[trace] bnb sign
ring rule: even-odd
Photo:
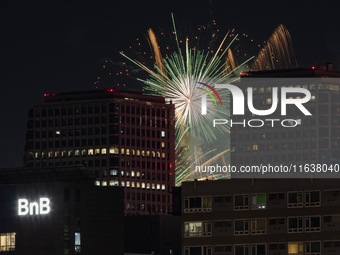
[[[50,211],[51,210],[50,205],[50,200],[47,198],[40,198],[39,200],[39,204],[38,202],[34,202],[28,203],[30,202],[26,199],[18,199],[18,215],[23,216],[23,215],[27,215],[29,213],[31,215],[41,215],[48,214]]]

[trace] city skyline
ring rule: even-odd
[[[339,43],[339,35],[336,25],[336,3],[332,6],[322,5],[316,10],[308,1],[299,5],[286,3],[278,8],[274,3],[265,2],[257,3],[228,3],[228,5],[221,1],[208,1],[201,4],[190,2],[141,2],[124,3],[87,5],[75,3],[60,5],[47,4],[43,6],[31,4],[16,6],[9,4],[3,8],[4,28],[3,55],[2,59],[4,68],[1,81],[3,85],[2,100],[3,105],[1,114],[6,120],[1,129],[1,167],[12,167],[22,166],[22,157],[24,146],[27,111],[31,103],[42,101],[44,93],[95,89],[94,83],[102,67],[101,61],[107,57],[116,62],[121,61],[118,53],[139,38],[146,43],[145,35],[149,28],[171,30],[170,12],[174,13],[176,20],[182,27],[200,25],[209,25],[214,19],[221,30],[226,31],[230,28],[235,28],[241,33],[246,33],[254,37],[255,41],[261,43],[268,38],[275,28],[281,23],[285,25],[291,34],[298,63],[300,67],[318,66],[327,61],[333,62],[336,71],[338,69]],[[127,78],[126,89],[140,89],[143,84]]]

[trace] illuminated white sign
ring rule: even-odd
[[[50,200],[47,198],[40,198],[39,203],[38,205],[38,202],[34,202],[28,203],[30,202],[26,199],[18,199],[18,215],[27,215],[28,213],[31,215],[41,215],[48,214],[50,211],[51,210],[50,205]]]

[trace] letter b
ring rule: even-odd
[[[26,199],[19,199],[18,202],[18,215],[27,215],[29,211],[28,204],[28,200]]]
[[[50,207],[50,200],[47,198],[40,198],[40,214],[47,214],[49,213],[51,208]]]

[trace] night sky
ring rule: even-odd
[[[31,104],[44,101],[43,93],[96,89],[94,83],[102,72],[102,61],[109,58],[114,64],[123,61],[117,52],[127,49],[137,38],[146,43],[145,35],[149,28],[171,31],[171,12],[175,14],[176,24],[182,27],[208,24],[214,19],[221,31],[226,31],[230,28],[234,28],[240,33],[249,34],[257,43],[266,40],[281,22],[290,31],[299,68],[323,65],[325,61],[332,62],[338,72],[340,64],[340,41],[339,2],[335,1],[331,5],[324,1],[217,1],[150,0],[152,1],[105,1],[89,4],[84,1],[71,1],[61,4],[56,1],[45,1],[45,5],[13,1],[9,4],[2,3],[0,12],[1,18],[1,99],[0,168],[22,166],[24,150],[27,114]],[[139,84],[133,79],[125,77],[126,89],[138,89]],[[115,87],[108,84],[98,83],[98,88]],[[257,52],[248,52],[253,55]]]

